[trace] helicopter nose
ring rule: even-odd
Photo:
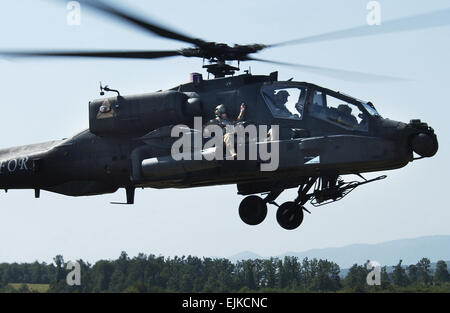
[[[432,157],[437,153],[438,149],[438,143],[436,133],[435,135],[434,130],[425,123],[424,123],[419,120],[413,120],[408,124],[413,128],[417,130],[417,132],[411,135],[410,140],[411,147],[413,151],[422,157]]]

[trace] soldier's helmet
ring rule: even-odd
[[[220,117],[222,114],[226,113],[226,107],[222,104],[218,105],[215,109],[215,113],[216,117]]]

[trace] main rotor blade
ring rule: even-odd
[[[134,59],[153,59],[176,56],[180,56],[182,55],[179,51],[173,50],[166,51],[0,51],[0,56],[15,57],[78,57],[101,58],[111,58]]]
[[[248,57],[248,60],[250,60],[273,64],[294,67],[298,68],[302,70],[314,73],[319,75],[326,76],[333,78],[347,81],[363,83],[384,82],[394,82],[407,81],[402,78],[373,74],[366,73],[362,72],[352,71],[322,67],[312,66],[300,64],[291,63],[274,61],[255,58]]]
[[[112,16],[139,27],[145,30],[162,37],[166,38],[180,41],[193,44],[198,46],[205,42],[203,40],[184,35],[178,32],[171,30],[167,27],[154,22],[147,21],[121,9],[115,8],[110,5],[103,2],[99,0],[78,0],[81,4],[95,9],[103,13],[106,13]]]
[[[413,30],[424,29],[450,25],[450,9],[441,10],[419,15],[382,22],[381,25],[369,26],[362,26],[326,33],[278,43],[272,45],[268,45],[268,47],[277,47],[289,45],[302,44],[325,41],[345,39],[355,37],[369,36]]]

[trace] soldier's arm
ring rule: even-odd
[[[240,113],[236,120],[238,122],[243,120],[244,119],[245,109],[245,104],[243,103],[242,102],[241,107]]]

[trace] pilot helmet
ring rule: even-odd
[[[289,91],[283,90],[281,90],[276,93],[276,97],[279,99],[283,99],[286,98],[286,99],[291,95],[287,92]]]
[[[226,113],[226,107],[222,104],[218,105],[215,109],[215,114],[218,118],[219,117],[223,114]]]
[[[341,112],[345,114],[350,115],[352,112],[352,110],[348,105],[342,104],[340,105],[339,105],[337,109]]]

